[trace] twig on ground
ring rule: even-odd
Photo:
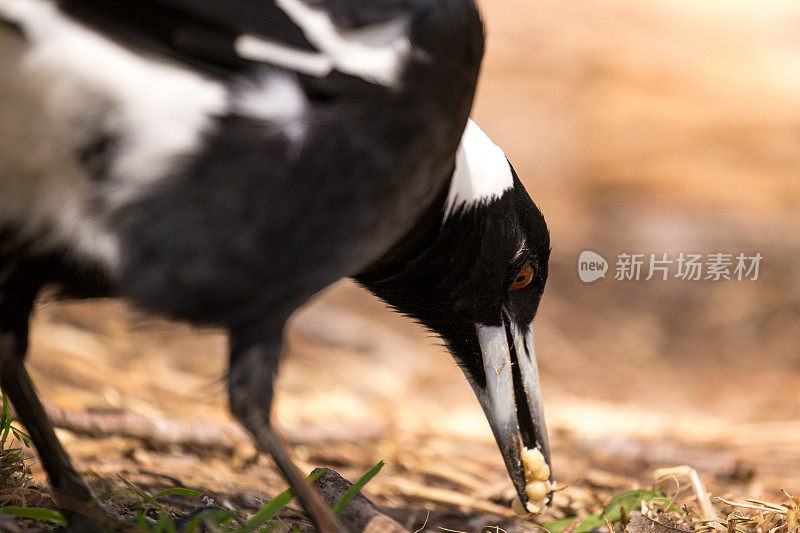
[[[446,489],[423,486],[409,480],[399,479],[392,480],[390,489],[404,496],[409,497],[456,506],[465,510],[472,510],[484,512],[506,517],[511,517],[516,516],[510,507],[505,507],[489,502],[466,496],[462,493]]]
[[[355,533],[407,533],[407,529],[383,513],[360,492],[344,509],[339,516],[339,518],[348,531]],[[328,504],[333,507],[353,485],[331,469],[325,469],[324,473],[314,481]]]
[[[764,512],[769,512],[786,515],[789,509],[779,507],[774,505],[765,505],[763,502],[755,503],[735,502],[718,497],[716,499],[726,504],[736,508],[741,508],[761,511]],[[746,501],[751,502],[751,499]]]
[[[154,447],[161,448],[173,445],[209,449],[234,450],[251,441],[246,431],[236,424],[191,423],[163,418],[151,418],[138,414],[118,411],[108,412],[78,411],[65,410],[53,404],[46,404],[46,410],[55,427],[67,430],[77,434],[98,438],[116,436],[137,439],[145,442]],[[377,440],[384,436],[388,428],[384,424],[339,424],[327,426],[305,426],[285,428],[285,433],[292,444],[303,444],[325,442],[355,442],[369,440]]]
[[[691,485],[694,491],[700,508],[702,520],[707,521],[715,520],[717,516],[710,497],[696,470],[688,466],[680,466],[670,468],[660,469],[655,471],[654,476],[657,484],[672,479],[676,481],[680,487],[683,483],[687,483]]]

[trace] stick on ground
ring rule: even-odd
[[[384,514],[362,494],[358,494],[341,514],[340,519],[346,528],[352,533],[409,533],[406,529],[398,523]],[[332,507],[345,493],[353,485],[333,470],[326,469],[325,473],[313,483],[318,487],[327,503]],[[316,473],[323,469],[316,469],[312,474]]]
[[[76,434],[99,438],[115,436],[140,440],[157,449],[175,445],[193,448],[233,450],[244,443],[251,443],[250,436],[238,424],[191,423],[164,418],[153,418],[133,413],[121,411],[102,412],[65,410],[54,404],[45,404],[46,411],[55,427],[67,430]],[[285,433],[289,441],[294,444],[305,444],[323,442],[355,442],[367,440],[377,440],[383,437],[387,430],[386,425],[366,423],[362,424],[340,424],[328,426],[309,426],[285,428]]]

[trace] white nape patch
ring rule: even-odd
[[[507,190],[513,187],[513,177],[510,165],[503,151],[479,128],[475,122],[469,119],[457,153],[455,169],[452,179],[445,210],[445,220],[459,207],[482,203],[498,198]]]
[[[284,71],[266,70],[253,78],[249,78],[243,81],[233,89],[231,106],[234,113],[264,121],[282,130],[290,141],[294,143],[299,142],[304,137],[307,126],[306,122],[308,101],[295,75]]]
[[[27,41],[13,40],[0,30],[0,217],[0,222],[18,226],[42,248],[67,248],[81,258],[98,260],[112,272],[118,263],[117,242],[105,223],[110,208],[134,199],[147,185],[165,177],[177,156],[192,153],[198,147],[203,131],[211,125],[211,115],[227,113],[228,95],[223,85],[166,61],[134,53],[58,12],[55,2],[44,0],[0,0],[0,14],[22,27]],[[115,158],[109,161],[109,180],[94,184],[75,158],[80,148],[103,134],[112,135]]]
[[[253,60],[267,62],[319,77],[325,76],[335,69],[385,86],[395,85],[402,71],[404,61],[411,48],[407,33],[408,29],[408,18],[403,16],[382,24],[376,24],[355,30],[345,30],[337,27],[326,11],[309,6],[301,0],[275,0],[276,4],[302,29],[308,41],[320,50],[322,54],[314,54],[286,47],[253,35],[244,35],[236,41],[236,50],[242,57]]]

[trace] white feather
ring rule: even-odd
[[[113,236],[104,228],[103,213],[97,212],[97,188],[77,165],[74,155],[82,140],[92,137],[101,126],[119,138],[118,157],[113,161],[105,200],[117,205],[135,198],[146,185],[164,177],[177,156],[194,152],[213,115],[227,113],[227,92],[222,85],[176,65],[132,52],[60,14],[54,2],[43,0],[0,0],[0,14],[22,26],[28,42],[21,46],[6,34],[0,45],[2,59],[0,85],[0,132],[5,140],[0,145],[0,221],[22,225],[33,234],[46,233],[49,238],[38,238],[39,245],[72,247],[81,254],[101,259],[104,264],[115,265],[118,256]],[[24,116],[18,107],[27,107]]]
[[[335,70],[387,86],[395,86],[402,71],[405,60],[411,48],[407,33],[408,19],[402,16],[386,23],[377,24],[354,30],[338,28],[326,11],[308,5],[301,0],[276,0],[276,4],[302,29],[308,41],[320,50],[321,54],[314,54],[295,49],[252,35],[242,35],[235,44],[237,53],[248,59],[266,62],[307,74],[322,77]]]
[[[323,54],[309,52],[288,47],[280,43],[250,34],[244,34],[236,38],[234,45],[236,52],[240,57],[253,61],[268,63],[272,65],[292,70],[304,74],[321,78],[327,76],[334,70],[335,66],[331,58]]]
[[[456,163],[445,211],[445,219],[451,215],[456,208],[485,203],[498,198],[507,190],[513,188],[513,177],[510,165],[503,151],[470,119],[465,130],[456,158]]]
[[[232,101],[232,110],[236,113],[254,118],[265,122],[283,132],[293,143],[297,143],[304,137],[307,125],[305,121],[307,114],[308,101],[295,75],[284,71],[272,70],[265,70],[253,78],[241,82],[234,90]]]

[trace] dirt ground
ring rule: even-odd
[[[797,267],[800,151],[800,5],[792,1],[628,1],[484,0],[490,43],[474,117],[506,152],[550,223],[553,245],[551,279],[535,326],[556,480],[563,488],[544,520],[595,511],[611,496],[628,488],[652,486],[655,468],[687,464],[697,469],[713,496],[778,499],[781,489],[800,490],[800,271]],[[364,492],[412,531],[416,529],[474,531],[497,525],[508,531],[535,531],[536,525],[510,517],[512,489],[488,427],[468,385],[437,340],[345,280],[329,290],[296,315],[288,332],[287,354],[280,379],[276,415],[294,441],[297,460],[304,470],[328,465],[352,480],[383,458],[389,464]],[[149,318],[116,302],[42,303],[37,311],[29,367],[45,400],[68,410],[124,411],[211,426],[229,424],[223,384],[227,344],[222,334]],[[123,437],[89,438],[64,431],[60,434],[78,466],[101,488],[118,475],[149,489],[181,485],[211,493],[219,504],[254,510],[285,487],[267,459],[257,457],[244,441],[224,451],[160,445]],[[613,260],[621,252],[761,253],[765,257],[759,281],[615,281]],[[585,285],[577,277],[577,257],[583,249],[596,251],[613,263],[606,279]],[[41,468],[31,459],[35,480],[44,486]]]

